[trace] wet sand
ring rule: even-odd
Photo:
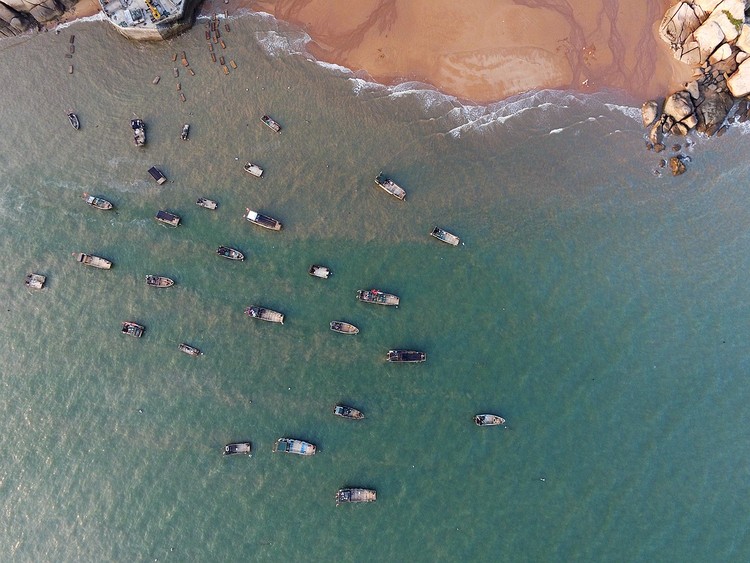
[[[532,90],[548,88],[569,89],[591,92],[611,88],[623,90],[636,100],[662,96],[681,87],[690,77],[690,69],[674,60],[667,48],[657,37],[657,27],[671,0],[656,0],[642,4],[605,0],[468,0],[458,4],[452,0],[336,0],[209,0],[199,7],[201,13],[234,13],[243,8],[266,12],[305,30],[313,38],[307,49],[320,60],[341,65],[381,83],[394,84],[409,81],[426,82],[444,92],[472,102],[487,103]],[[84,0],[76,5],[74,18],[90,15],[99,10],[96,0]]]

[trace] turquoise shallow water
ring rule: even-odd
[[[60,32],[4,41],[0,61],[3,95],[0,147],[1,379],[0,491],[2,559],[18,561],[355,561],[628,561],[745,560],[750,553],[746,531],[747,445],[742,429],[747,401],[748,265],[747,142],[737,127],[720,139],[696,140],[689,172],[678,179],[653,176],[659,160],[643,150],[642,131],[628,100],[615,93],[586,96],[544,91],[487,107],[469,107],[413,84],[387,89],[309,60],[299,49],[304,38],[265,16],[246,16],[232,21],[225,56],[239,65],[226,76],[210,59],[202,25],[162,45],[133,45],[102,22],[78,23]],[[321,449],[312,459],[271,454],[272,441],[285,434],[311,440]],[[377,488],[377,504],[334,507],[333,494],[345,484]],[[356,289],[378,287],[402,296],[397,310],[356,303]],[[393,346],[423,349],[429,356],[425,365],[387,365],[382,358]],[[281,233],[264,232],[241,219],[246,206],[274,215],[286,225]],[[250,321],[241,312],[255,302],[286,313],[284,326]],[[409,191],[403,204],[374,187],[373,178],[382,169]],[[91,252],[115,261],[112,271],[89,270],[74,262],[72,252]],[[331,408],[339,400],[363,409],[367,419],[355,424],[332,416]],[[135,112],[148,123],[148,146],[133,147],[128,121]],[[223,459],[224,443],[247,439],[255,446],[252,458]],[[465,244],[453,249],[426,235],[436,223],[460,235]],[[485,411],[502,413],[509,427],[478,429],[470,416]],[[85,191],[110,198],[118,209],[108,213],[90,209],[79,197]],[[197,75],[172,77],[172,54],[185,51]],[[162,228],[152,218],[158,209],[170,209],[184,219],[179,229]],[[233,264],[213,255],[218,244],[236,245],[249,259]],[[173,289],[155,290],[142,283],[147,273],[167,274],[178,282]],[[120,336],[118,324],[129,318],[148,327],[140,341]],[[363,331],[351,339],[327,329],[332,319],[351,320]],[[48,275],[48,288],[31,294],[22,284],[29,270]],[[326,263],[335,273],[325,282],[306,275],[310,263]],[[182,340],[199,346],[206,355],[195,360],[176,351]],[[267,112],[285,128],[276,136],[257,120]],[[159,165],[170,181],[157,188],[145,170]],[[267,169],[260,181],[241,171],[248,159]],[[220,201],[216,213],[193,205],[199,195]],[[69,107],[82,119],[78,133],[66,123]],[[76,52],[72,60],[62,57],[74,32]],[[192,124],[189,142],[178,139],[185,122]]]

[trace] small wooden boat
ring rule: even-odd
[[[478,414],[474,416],[474,421],[476,425],[481,426],[496,426],[505,424],[506,420],[498,415],[490,414]]]
[[[439,240],[446,243],[451,245],[456,246],[460,243],[460,239],[455,235],[439,227],[435,226],[431,232],[430,235]]]
[[[149,174],[153,177],[156,182],[160,185],[164,184],[167,180],[166,176],[157,168],[154,166],[148,169]]]
[[[412,363],[424,362],[426,359],[426,354],[420,351],[406,350],[390,350],[387,355],[387,361],[391,362]]]
[[[229,247],[223,246],[219,246],[216,252],[218,255],[231,260],[237,260],[241,261],[245,258],[243,253],[236,249]]]
[[[218,205],[216,201],[209,199],[201,197],[196,201],[196,205],[209,209],[213,210],[217,209]]]
[[[280,438],[274,443],[273,451],[306,456],[310,456],[315,454],[317,449],[315,445],[301,440],[290,438]]]
[[[177,215],[164,210],[157,211],[155,218],[156,220],[168,226],[175,227],[179,225],[180,221],[180,217]]]
[[[337,404],[333,409],[333,413],[338,416],[345,418],[358,420],[366,418],[363,413],[357,409],[349,406]]]
[[[381,172],[375,179],[376,184],[390,194],[400,200],[405,200],[406,194],[405,190],[402,188],[391,179],[387,177]]]
[[[88,193],[84,193],[82,196],[86,203],[95,208],[103,210],[110,210],[113,208],[113,204],[107,200],[103,198],[89,195]]]
[[[112,265],[112,262],[103,258],[94,255],[90,255],[82,253],[74,253],[77,261],[85,265],[101,269],[111,269]]]
[[[42,289],[46,281],[46,277],[40,274],[32,273],[28,273],[25,278],[25,285],[31,289]]]
[[[126,321],[122,323],[121,333],[134,337],[140,338],[145,331],[145,327],[134,322]]]
[[[263,173],[263,169],[257,165],[249,162],[247,162],[243,167],[246,172],[256,177],[261,177]]]
[[[330,321],[330,329],[335,332],[343,334],[354,335],[359,333],[359,329],[355,325],[342,321]]]
[[[71,112],[67,114],[69,121],[71,125],[74,129],[79,130],[80,128],[80,123],[78,118],[76,114],[72,112]]]
[[[184,124],[181,133],[181,139],[184,140],[188,140],[190,124]]]
[[[252,449],[251,442],[240,442],[238,443],[231,443],[224,446],[223,455],[239,455],[237,454],[251,455]]]
[[[134,138],[134,142],[136,146],[141,146],[145,145],[146,141],[145,123],[139,118],[131,119],[131,127],[133,131]]]
[[[251,210],[246,207],[246,213],[243,217],[250,222],[270,230],[274,230],[278,231],[282,229],[282,224],[278,220]]]
[[[357,298],[359,301],[389,306],[398,306],[400,302],[400,298],[396,295],[387,293],[377,289],[370,290],[357,290]]]
[[[308,272],[310,276],[326,279],[331,275],[330,269],[324,266],[318,265],[313,265],[309,268]]]
[[[192,346],[186,343],[179,343],[178,349],[182,352],[187,354],[191,356],[199,356],[203,354],[199,349]]]
[[[263,115],[261,118],[261,121],[270,128],[279,134],[281,131],[281,126],[273,119],[267,115]]]
[[[164,288],[173,286],[175,282],[171,279],[167,277],[161,276],[151,275],[147,275],[145,279],[146,280],[146,284],[153,287]]]
[[[336,499],[336,505],[347,503],[352,503],[375,502],[377,497],[377,493],[374,489],[354,488],[345,488],[337,491],[335,499]]]
[[[252,306],[245,309],[245,314],[252,318],[283,324],[284,318],[283,314],[275,311],[258,306]]]

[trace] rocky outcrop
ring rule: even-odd
[[[0,36],[8,36],[17,35],[30,29],[55,20],[75,4],[75,0],[39,0],[34,2],[27,0],[0,0]]]

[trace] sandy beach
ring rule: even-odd
[[[531,90],[548,88],[571,89],[591,92],[609,88],[622,89],[638,100],[661,96],[689,80],[691,70],[676,61],[657,37],[657,27],[671,0],[660,0],[644,4],[619,3],[614,0],[467,0],[459,5],[450,0],[360,0],[355,3],[345,0],[231,0],[206,2],[199,8],[202,13],[225,12],[232,14],[243,8],[266,12],[305,30],[313,38],[307,49],[320,60],[341,65],[382,83],[394,84],[406,81],[422,81],[461,99],[479,103],[496,101]],[[95,0],[82,0],[62,21],[93,14],[100,8]]]

